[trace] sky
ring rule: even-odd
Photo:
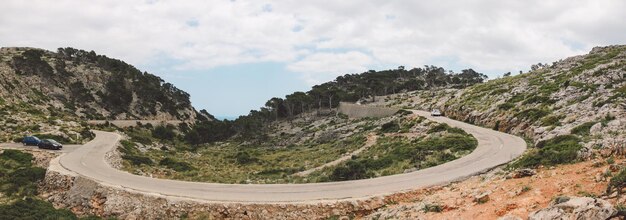
[[[282,97],[296,91],[306,91],[313,85],[331,80],[340,75],[376,70],[392,69],[402,65],[408,68],[434,65],[457,71],[470,68],[494,78],[508,72],[516,73],[538,63],[549,63],[574,55],[585,54],[595,46],[626,44],[626,0],[532,0],[520,1],[484,0],[464,1],[442,0],[438,1],[398,0],[318,0],[314,1],[278,0],[194,0],[176,1],[154,0],[118,0],[96,1],[68,0],[3,0],[0,7],[0,47],[24,46],[55,50],[60,47],[71,47],[88,50],[123,60],[143,70],[154,74],[190,93],[194,108],[204,109],[217,116],[234,116],[246,114],[252,109],[257,109],[272,97]]]

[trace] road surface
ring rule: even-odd
[[[104,155],[113,148],[120,139],[118,134],[108,132],[96,131],[96,138],[92,141],[77,149],[60,157],[59,162],[62,167],[66,169],[106,185],[152,194],[182,199],[191,199],[215,202],[268,203],[301,203],[350,199],[358,199],[390,194],[425,187],[447,183],[465,178],[485,171],[496,166],[506,163],[519,156],[526,150],[526,142],[519,137],[453,120],[443,117],[431,117],[428,112],[415,111],[415,113],[435,121],[446,123],[451,126],[458,127],[473,135],[478,141],[478,147],[470,154],[462,158],[437,166],[409,173],[362,180],[339,182],[303,184],[227,184],[188,182],[162,179],[157,179],[134,175],[113,168],[105,162]]]

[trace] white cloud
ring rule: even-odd
[[[194,69],[212,68],[217,66],[272,61],[285,63],[289,70],[301,73],[308,82],[318,82],[331,76],[364,70],[373,65],[398,66],[422,66],[442,57],[450,57],[457,64],[489,72],[502,72],[526,69],[531,63],[548,62],[590,50],[593,45],[626,44],[626,22],[626,1],[560,0],[502,1],[492,0],[462,1],[358,1],[354,0],[338,1],[325,0],[315,1],[278,0],[256,1],[191,0],[187,1],[82,1],[78,0],[38,1],[6,0],[0,9],[0,45],[5,46],[31,46],[52,49],[68,46],[93,50],[140,65],[155,62],[165,55],[182,63],[171,68]],[[331,53],[327,51],[361,51],[365,52]]]
[[[359,73],[367,71],[367,66],[372,64],[372,58],[364,53],[353,51],[342,53],[315,53],[287,66],[288,70],[304,74],[303,79],[310,85],[314,85],[323,82],[331,80],[340,75],[351,73]]]

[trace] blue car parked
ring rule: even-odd
[[[25,136],[22,142],[25,146],[27,145],[38,146],[41,141],[40,139],[34,136]]]

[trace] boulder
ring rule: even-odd
[[[535,170],[526,168],[527,169],[522,169],[514,171],[512,175],[513,178],[520,178],[532,176],[536,175],[536,171]]]
[[[479,203],[477,204],[482,204],[488,202],[490,199],[489,195],[493,192],[489,191],[486,191],[488,192],[481,193],[477,195],[474,196],[474,202]]]
[[[573,219],[607,219],[617,213],[617,210],[607,201],[600,199],[585,197],[573,197],[568,200],[562,200],[553,202],[546,208],[535,211],[530,213],[528,219],[531,220],[550,220]]]
[[[602,124],[599,122],[595,124],[590,128],[590,134],[594,135],[599,134],[602,132]]]
[[[498,218],[498,220],[522,220],[522,218],[518,216],[512,215],[508,214],[510,215],[501,216],[503,217]]]

